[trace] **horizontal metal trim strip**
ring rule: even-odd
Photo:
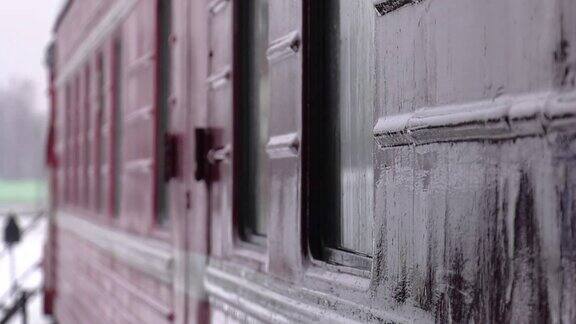
[[[117,27],[121,22],[131,11],[138,1],[139,0],[123,0],[121,1],[117,1],[108,12],[92,30],[92,31],[78,47],[66,64],[62,65],[62,68],[59,72],[56,82],[57,85],[62,85],[86,60]]]
[[[90,242],[99,248],[109,253],[120,261],[156,278],[166,283],[172,283],[174,270],[174,257],[170,246],[162,242],[156,241],[111,229],[95,224],[81,218],[62,212],[57,212],[56,219],[58,227],[75,234],[80,237]]]
[[[549,132],[574,124],[576,120],[576,92],[564,93],[548,92],[515,96],[504,97],[489,101],[484,101],[455,105],[422,108],[412,113],[383,117],[379,119],[373,130],[377,143],[382,147],[389,147],[405,145],[415,145],[442,142],[489,139],[506,139],[526,136],[543,135]]]
[[[553,131],[560,130],[572,127],[576,124],[576,91],[571,92],[554,96],[553,100],[550,100],[548,105],[544,109],[544,115],[546,118],[546,131]]]
[[[228,0],[212,0],[208,5],[208,11],[213,15],[215,15],[222,11],[228,5],[230,1]]]
[[[150,67],[155,61],[156,60],[156,56],[154,51],[151,51],[147,53],[142,55],[130,63],[127,70],[127,74],[130,75],[134,74],[142,69],[146,67]]]
[[[205,278],[205,286],[210,297],[221,300],[225,303],[249,312],[255,317],[261,320],[271,322],[289,322],[290,318],[303,322],[319,321],[318,313],[310,309],[311,307],[297,300],[293,300],[281,294],[273,292],[263,287],[243,278],[232,275],[213,267],[209,266]],[[259,305],[258,301],[266,303],[266,302],[275,301],[277,306],[282,305],[285,310],[273,309]],[[253,298],[247,298],[241,291],[247,291],[255,295]]]
[[[205,284],[210,300],[216,299],[221,300],[225,304],[249,312],[251,316],[267,322],[273,322],[286,320],[290,322],[316,322],[320,320],[333,323],[349,323],[355,321],[342,314],[352,314],[351,310],[356,310],[353,315],[370,318],[377,318],[386,322],[407,322],[406,318],[393,313],[372,309],[320,292],[316,292],[306,288],[295,287],[290,284],[286,284],[271,277],[243,268],[238,268],[237,263],[226,266],[222,262],[212,259],[206,271]],[[342,307],[343,313],[336,312],[329,305],[337,305]]]
[[[237,301],[237,303],[232,303],[226,298],[221,296],[227,296],[231,295],[223,287],[213,287],[214,292],[209,299],[209,302],[211,307],[219,310],[228,316],[241,322],[246,320],[246,314],[248,313],[250,318],[256,318],[258,323],[262,322],[265,323],[307,323],[318,322],[318,319],[305,319],[299,318],[298,320],[290,319],[283,314],[270,310],[268,306],[259,304],[260,303],[247,299],[242,299]]]
[[[137,110],[132,111],[125,116],[124,121],[124,125],[128,125],[138,120],[150,120],[153,118],[154,114],[154,110],[152,105],[149,105],[144,107],[136,109]]]
[[[230,66],[227,66],[220,71],[208,77],[207,81],[213,91],[224,86],[229,83],[229,82],[231,78],[231,71],[232,71]]]
[[[157,300],[147,292],[146,292],[141,288],[128,281],[116,274],[105,268],[105,266],[97,262],[93,264],[94,268],[99,272],[101,276],[109,278],[116,285],[120,287],[127,292],[133,297],[150,307],[156,312],[165,318],[170,319],[173,315],[173,311],[170,307]]]
[[[152,173],[153,165],[153,160],[150,158],[145,158],[143,159],[139,159],[131,160],[124,162],[123,170],[127,172],[136,172],[143,173],[147,174]]]
[[[117,301],[118,295],[111,298],[105,294],[99,282],[93,285],[84,285],[83,289],[85,289],[84,294],[88,295],[97,300],[106,300],[110,303],[109,310],[115,313],[117,317],[130,323],[137,323],[138,321],[137,317],[132,313],[125,310],[121,303]],[[96,314],[92,314],[92,312],[98,310],[93,305],[91,299],[85,298],[77,298],[78,305],[76,305],[75,309],[79,307],[83,315],[90,314],[93,316],[97,316]],[[94,280],[86,273],[81,272],[73,274],[76,276],[75,280]],[[57,259],[58,263],[65,263],[75,262],[75,260],[62,256]],[[81,322],[77,319],[83,317],[75,316],[75,320],[70,322],[75,323]],[[59,319],[62,315],[60,312]],[[115,301],[112,304],[111,301]]]
[[[273,64],[283,60],[295,54],[300,50],[301,46],[301,42],[300,35],[299,31],[293,31],[280,38],[273,41],[270,45],[266,52],[268,61]]]
[[[290,134],[285,134],[271,137],[266,147],[266,151],[268,155],[271,159],[279,159],[296,157],[299,155],[299,151],[300,143],[298,133],[288,133]]]

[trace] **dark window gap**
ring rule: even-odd
[[[235,25],[235,60],[234,64],[235,78],[234,87],[235,97],[234,122],[234,201],[237,224],[240,236],[245,241],[260,245],[266,245],[267,228],[268,220],[265,204],[264,182],[266,178],[265,143],[267,139],[267,123],[268,95],[261,83],[266,82],[268,65],[266,54],[268,43],[268,7],[267,0],[257,0],[255,1],[241,1],[236,4],[234,16]]]
[[[166,177],[166,142],[169,125],[169,118],[171,86],[171,54],[170,45],[172,0],[166,0],[164,1],[158,1],[157,21],[158,27],[158,40],[157,89],[157,118],[156,151],[155,190],[156,208],[155,212],[156,218],[156,223],[160,225],[166,225],[169,221],[169,207]]]

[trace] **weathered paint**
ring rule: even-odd
[[[305,253],[307,240],[299,229],[294,231],[294,222],[284,208],[271,213],[271,235],[265,255],[254,262],[238,257],[228,249],[213,250],[206,277],[206,285],[213,309],[213,322],[225,320],[279,322],[285,321],[484,322],[574,322],[574,273],[566,254],[571,248],[571,200],[569,167],[565,166],[574,154],[570,134],[576,108],[572,84],[574,55],[570,52],[567,38],[574,40],[574,4],[569,1],[539,2],[511,1],[465,2],[435,1],[375,1],[374,26],[376,97],[374,105],[375,144],[374,253],[371,271],[357,271],[313,260]],[[279,2],[283,15],[271,20],[271,34],[281,29],[294,34],[297,27],[286,28],[286,24],[298,16],[289,12],[297,3]],[[220,221],[212,224],[213,241],[223,239],[236,250],[243,245],[229,238],[231,222],[223,224],[219,208],[211,214]],[[277,105],[282,106],[293,94],[286,82]],[[294,183],[270,188],[271,193],[290,191]],[[271,198],[271,206],[281,203],[292,195]],[[313,175],[296,174],[298,183]],[[303,209],[298,218],[314,217]],[[285,116],[283,127],[291,125]],[[556,151],[565,152],[561,160]]]
[[[150,235],[148,220],[136,211],[115,224],[106,217],[58,204],[58,211],[89,219],[99,235],[82,234],[81,226],[56,225],[54,230],[55,314],[61,322],[98,322],[104,316],[118,322],[342,322],[535,322],[576,323],[575,163],[576,111],[575,79],[576,5],[572,0],[488,0],[365,1],[373,6],[367,33],[362,40],[372,44],[374,63],[364,67],[373,78],[374,95],[359,110],[374,120],[365,133],[372,134],[374,183],[371,269],[367,270],[338,266],[313,258],[308,244],[316,229],[308,227],[309,214],[305,186],[313,182],[303,166],[307,142],[303,119],[310,108],[307,85],[308,30],[310,1],[270,1],[269,58],[271,102],[267,153],[269,222],[266,248],[245,243],[238,234],[234,200],[234,167],[234,122],[235,88],[240,80],[235,74],[234,30],[234,8],[238,0],[174,0],[173,43],[173,111],[170,130],[181,138],[182,173],[170,183],[172,229],[167,236],[143,239],[161,241],[164,247],[160,263],[141,264],[139,236]],[[83,47],[88,54],[107,35],[86,37],[112,12],[112,1],[73,2],[59,25],[57,43],[59,67],[72,66]],[[224,152],[224,160],[211,164],[210,178],[195,180],[195,128],[214,130],[214,152]],[[151,108],[144,103],[151,93],[136,89],[131,98],[143,111],[126,116],[140,124],[140,133],[151,135]],[[66,117],[57,113],[55,152],[60,160],[65,154],[62,135]],[[142,54],[139,60],[134,54],[133,69],[147,69],[153,57]],[[148,195],[136,184],[126,190],[138,201]],[[66,103],[65,82],[56,82],[58,103]],[[67,181],[60,162],[53,171],[58,184]],[[134,163],[135,172],[145,172],[150,164]],[[133,245],[133,254],[110,244]],[[141,145],[146,149],[153,136],[143,137]],[[137,18],[127,28],[138,30]],[[159,273],[157,264],[171,264]],[[94,300],[95,312],[84,300]],[[139,46],[136,39],[129,39],[130,46]],[[110,226],[115,234],[106,240]],[[65,73],[59,73],[57,79],[66,80]],[[137,8],[144,0],[133,2]]]
[[[206,310],[202,281],[188,282],[189,268],[201,276],[206,257],[201,244],[189,253],[185,217],[184,193],[187,189],[186,177],[192,168],[184,168],[169,184],[173,199],[173,230],[158,229],[154,224],[152,179],[154,166],[154,111],[155,37],[155,1],[70,1],[55,30],[55,58],[52,62],[54,94],[59,104],[51,108],[56,112],[54,146],[57,163],[52,165],[53,187],[59,190],[55,198],[47,257],[48,276],[47,297],[52,299],[54,316],[62,323],[138,323],[187,322],[188,302],[193,310],[188,318],[199,319]],[[89,177],[78,182],[82,192],[87,189],[90,199],[71,200],[60,192],[74,193],[68,186],[73,154],[70,145],[90,148],[91,161],[82,153],[82,171],[79,164],[73,172],[88,172]],[[115,86],[113,71],[115,62],[123,65],[122,87],[124,96],[122,102],[124,143],[115,143],[111,133],[114,123],[112,110],[118,108],[113,101]],[[186,145],[188,106],[175,95],[171,99],[172,109],[171,132],[181,145]],[[114,166],[112,145],[122,145],[123,177],[120,213],[117,219],[112,217],[115,188],[111,177]],[[174,9],[186,16],[174,15],[175,34],[186,33],[187,12]],[[99,106],[97,72],[104,71],[102,118],[98,120],[97,110]],[[104,193],[101,208],[96,208],[96,181],[100,177]],[[102,140],[103,172],[98,172],[96,144]],[[113,43],[120,36],[123,44],[123,57],[114,57]],[[70,131],[71,113],[82,121],[73,135]],[[186,48],[174,46],[175,57],[186,57]],[[72,88],[70,96],[64,89],[75,80],[82,80],[82,84]],[[188,7],[187,1],[174,1],[175,8]],[[180,79],[187,76],[178,74],[174,84],[186,86]],[[97,55],[103,55],[103,64],[99,69]],[[174,67],[178,68],[180,60],[175,60]],[[178,94],[186,93],[180,87]]]

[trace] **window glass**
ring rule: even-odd
[[[309,237],[313,256],[331,263],[365,269],[370,268],[373,251],[373,207],[374,183],[373,160],[373,123],[375,94],[374,57],[374,34],[375,14],[371,1],[351,0],[313,1],[310,20],[311,30],[309,44],[310,50],[308,80],[309,102],[305,120],[306,136],[305,175],[308,182],[304,199],[308,199],[307,206],[310,228]]]
[[[264,245],[267,232],[266,194],[264,189],[267,171],[265,165],[265,147],[267,139],[267,124],[269,100],[268,81],[268,63],[266,55],[266,51],[268,44],[268,0],[240,1],[240,7],[236,13],[238,28],[240,32],[236,41],[236,50],[239,52],[235,68],[242,82],[238,82],[236,89],[238,93],[238,107],[235,118],[235,133],[236,147],[235,151],[236,175],[235,180],[236,204],[240,220],[240,233],[245,240]]]
[[[334,31],[327,33],[327,62],[333,62],[327,66],[327,106],[332,108],[335,131],[335,156],[337,184],[336,200],[338,204],[335,216],[329,220],[333,235],[328,238],[331,246],[368,255],[372,254],[373,205],[373,114],[374,97],[373,54],[372,48],[374,41],[374,14],[371,1],[332,0],[328,12],[328,20]]]

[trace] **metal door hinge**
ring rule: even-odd
[[[232,149],[230,145],[226,145],[226,146],[213,149],[210,149],[207,154],[207,159],[210,164],[214,165],[220,163],[229,163],[232,150]]]

